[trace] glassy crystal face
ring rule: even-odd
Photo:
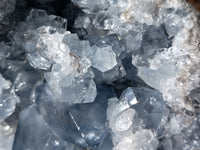
[[[149,129],[153,130],[157,132],[157,134],[163,134],[162,131],[163,125],[165,122],[169,114],[169,109],[168,109],[165,101],[164,101],[161,93],[153,89],[143,88],[134,88],[132,89],[135,94],[138,101],[138,103],[131,107],[133,108],[137,111],[138,115],[141,119],[143,119],[146,128]]]
[[[15,139],[13,149],[17,149],[15,150],[22,149],[32,149],[30,150],[37,149],[43,149],[47,150],[56,149],[65,149],[65,147],[69,144],[61,139],[57,138],[56,138],[52,132],[50,131],[48,127],[45,123],[42,117],[38,113],[35,105],[32,105],[21,113]],[[35,128],[37,128],[37,131],[35,131]],[[26,128],[26,130],[23,129]]]
[[[137,108],[137,102],[139,106],[140,105],[132,89],[130,88],[129,88],[124,91],[119,99],[115,98],[109,99],[109,102],[107,112],[107,118],[109,122],[109,126],[111,130],[112,140],[114,145],[113,149],[127,149],[125,150],[134,149],[146,149],[147,147],[150,149],[154,149],[158,146],[158,142],[155,136],[151,130],[143,129],[143,121],[139,119],[137,113],[134,109],[130,108],[130,107],[135,105]]]
[[[0,150],[126,150],[200,150],[200,117],[199,113],[200,99],[200,60],[199,45],[200,33],[199,18],[196,12],[185,1],[179,0],[62,0],[33,0],[29,1],[23,0],[0,0]]]
[[[15,106],[18,99],[17,98],[17,97],[7,94],[2,94],[0,97],[0,114],[1,112],[0,118],[0,122],[2,121],[12,114],[15,110]]]
[[[1,113],[0,118],[0,123],[14,112],[15,110],[16,103],[19,101],[17,96],[13,92],[9,91],[11,84],[9,81],[4,79],[0,73],[0,80],[1,84],[0,89],[0,115]]]
[[[3,78],[1,74],[0,75],[0,80],[1,84],[0,89],[0,94],[2,94],[4,88],[5,89],[9,89],[11,85],[11,83]]]
[[[99,71],[104,72],[105,72],[112,69],[113,68],[117,65],[116,56],[117,55],[113,52],[112,47],[109,46],[100,48],[95,46],[93,48],[93,53],[94,53],[92,57],[92,66],[99,70]]]
[[[37,103],[39,112],[52,132],[54,133],[59,137],[67,141],[86,147],[97,148],[103,139],[106,133],[106,126],[105,128],[106,121],[106,117],[107,99],[115,95],[112,90],[105,86],[97,87],[98,94],[96,98],[94,103],[88,104],[78,104],[70,106],[65,103],[58,103],[55,99],[55,97],[52,92],[48,87],[43,87],[43,86],[38,89],[39,91],[44,90],[41,94],[37,96]]]
[[[84,12],[89,13],[93,13],[99,11],[101,11],[105,9],[109,6],[109,1],[103,0],[96,1],[90,0],[72,0],[72,2],[76,5],[77,5],[82,9],[83,9]]]
[[[68,102],[69,104],[78,103],[84,103],[93,102],[96,96],[96,86],[93,80],[94,75],[90,68],[91,64],[90,57],[91,50],[89,42],[84,41],[80,41],[76,34],[71,34],[70,32],[64,31],[63,24],[64,26],[67,20],[54,16],[49,16],[43,11],[32,10],[27,18],[26,24],[33,22],[38,19],[44,21],[43,17],[48,20],[44,23],[49,26],[42,26],[42,24],[36,24],[33,29],[29,29],[23,33],[26,35],[24,36],[25,44],[22,44],[27,54],[27,59],[32,67],[36,69],[45,70],[49,70],[44,73],[44,77],[46,81],[56,96],[58,101]],[[16,41],[18,45],[21,42]]]
[[[13,125],[11,126],[5,122],[1,122],[0,125],[0,142],[1,140],[0,146],[1,150],[10,150],[14,149],[12,147],[14,140],[16,129],[15,125],[16,126],[13,122]]]

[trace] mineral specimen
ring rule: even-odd
[[[1,84],[0,91],[0,115],[1,113],[0,118],[0,123],[9,116],[15,111],[15,106],[18,100],[18,99],[14,93],[8,90],[9,91],[4,91],[2,90],[9,89],[11,84],[10,82],[5,80],[1,75],[0,73],[0,81],[2,85]]]
[[[126,150],[137,149],[154,149],[158,146],[158,142],[155,136],[152,132],[151,130],[143,129],[143,125],[141,121],[137,118],[137,114],[135,110],[129,107],[136,104],[137,104],[137,100],[133,92],[134,91],[129,88],[124,91],[119,100],[115,98],[110,99],[109,102],[107,111],[107,115],[109,123],[109,127],[111,128],[112,135],[112,139],[114,146],[113,150],[122,149]]]
[[[0,0],[0,150],[114,150],[200,150],[200,66],[200,54],[199,49],[200,27],[198,13],[184,0],[67,0]]]
[[[89,58],[91,54],[91,50],[89,42],[84,41],[80,41],[77,35],[71,33],[64,30],[66,21],[65,19],[54,16],[49,16],[43,11],[32,10],[27,18],[27,21],[23,24],[31,24],[23,33],[16,33],[15,36],[22,36],[23,40],[16,39],[16,44],[22,46],[27,53],[27,58],[31,66],[37,69],[44,70],[51,70],[44,73],[44,77],[47,82],[53,91],[59,101],[65,101],[69,103],[93,102],[95,98],[96,94],[96,87],[94,81],[92,80],[93,74],[90,69],[91,63]],[[46,21],[45,24],[41,23],[33,25],[34,20],[39,21],[39,20]],[[87,95],[90,94],[90,97]],[[46,20],[42,19],[45,18]]]

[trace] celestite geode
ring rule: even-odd
[[[0,150],[126,150],[200,150],[200,144],[200,38],[200,25],[198,13],[184,0],[29,0],[0,0]]]

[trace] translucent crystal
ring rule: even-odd
[[[134,49],[133,54],[133,60],[137,60],[136,61],[137,64],[133,64],[136,65],[144,65],[142,66],[148,65],[148,59],[152,58],[154,55],[160,52],[164,51],[164,49],[170,47],[172,42],[171,39],[169,39],[167,34],[165,33],[165,29],[163,25],[162,25],[158,27],[154,26],[149,26],[147,30],[144,34],[143,34],[140,48],[136,49]]]
[[[167,107],[166,103],[163,99],[163,97],[161,93],[153,89],[144,88],[140,87],[142,88],[132,88],[133,91],[137,99],[138,103],[132,106],[137,112],[139,117],[144,120],[145,126],[146,128],[151,129],[157,132],[157,134],[162,134],[163,131],[161,130],[169,114],[169,111]]]
[[[140,47],[142,39],[142,36],[143,34],[139,32],[140,33],[133,31],[132,31],[126,36],[124,37],[126,38],[124,38],[126,42],[127,50],[129,52],[135,51],[136,50]]]
[[[3,150],[12,150],[13,143],[16,129],[16,125],[14,123],[13,126],[11,126],[5,122],[1,122],[0,125],[0,149]]]
[[[90,40],[92,47],[92,53],[94,54],[91,54],[92,65],[92,69],[95,75],[95,79],[94,79],[97,84],[103,82],[110,83],[119,79],[125,76],[126,74],[126,72],[123,65],[121,63],[120,58],[125,50],[125,46],[123,42],[118,35],[112,34],[114,35],[110,35],[103,37],[96,35],[95,38],[92,36],[87,36],[86,39]],[[105,57],[105,55],[109,57],[105,59],[109,59],[109,61],[106,60],[102,61]],[[104,50],[106,50],[108,48],[107,52],[105,54]],[[103,55],[101,56],[95,56],[98,54]],[[116,63],[115,61],[113,65],[112,62],[114,60],[116,60]],[[110,50],[111,54],[107,54]],[[109,65],[111,69],[107,68],[106,70],[106,67],[109,67]],[[104,56],[104,58],[100,58],[103,56]],[[99,53],[101,52],[102,54]],[[98,48],[98,52],[97,50]]]
[[[0,89],[0,123],[14,112],[15,110],[16,103],[19,101],[18,97],[13,93],[8,91],[4,91],[2,90],[9,89],[11,85],[11,83],[3,78],[1,74],[0,75],[0,80],[1,84]]]
[[[100,146],[97,148],[100,150],[109,150],[113,148],[113,144],[112,141],[111,136],[108,132],[107,134]]]
[[[184,149],[183,146],[183,144],[181,142],[182,140],[180,135],[174,135],[176,136],[167,137],[162,140],[159,144],[159,148],[163,149],[164,150],[168,150],[166,149],[171,150],[175,150]],[[187,149],[187,147],[184,148]]]
[[[92,79],[94,75],[89,68],[91,66],[90,59],[91,53],[91,49],[89,43],[84,41],[80,41],[76,34],[72,34],[61,29],[62,30],[57,31],[56,28],[62,27],[65,22],[64,22],[62,18],[58,19],[55,19],[55,16],[48,16],[44,11],[38,10],[32,10],[29,16],[28,15],[27,23],[31,22],[38,19],[42,19],[42,21],[47,18],[47,24],[52,26],[38,26],[41,24],[36,24],[33,29],[26,32],[24,49],[26,50],[27,54],[27,58],[31,66],[37,69],[47,70],[51,68],[51,72],[45,72],[44,76],[47,82],[52,89],[55,89],[54,93],[59,101],[65,101],[71,104],[76,103],[84,103],[93,102],[96,96],[96,85]],[[57,42],[51,42],[55,40]]]
[[[89,147],[93,148],[97,147],[102,141],[106,133],[106,129],[105,125],[106,121],[106,115],[107,99],[114,96],[112,90],[105,86],[101,86],[97,88],[98,94],[96,98],[94,103],[84,104],[77,104],[70,107],[65,103],[58,103],[55,99],[55,97],[52,92],[48,87],[42,87],[37,91],[45,90],[37,97],[36,101],[38,105],[39,112],[43,117],[45,121],[48,125],[51,131],[57,135],[64,140],[77,144],[84,147]],[[51,114],[50,116],[47,114]]]
[[[0,137],[0,150],[66,150],[82,150],[86,149],[99,150],[182,150],[197,150],[200,146],[200,114],[200,97],[199,93],[200,87],[200,55],[199,51],[200,35],[199,16],[185,1],[179,0],[73,0],[62,0],[58,2],[54,0],[16,0],[0,0]],[[15,132],[16,124],[18,124],[17,131]],[[40,8],[40,10],[30,8]]]
[[[0,122],[1,122],[9,116],[15,111],[16,102],[19,101],[17,97],[13,95],[6,94],[2,94],[1,96],[0,94]]]
[[[152,150],[156,150],[157,148],[158,142],[153,134],[150,130],[146,130],[144,129],[139,131],[138,131],[134,134],[130,134],[126,137],[125,137],[120,141],[116,147],[114,147],[114,150],[132,150],[139,149],[143,150],[147,149]]]
[[[117,34],[110,34],[112,35],[108,35],[104,37],[98,37],[98,38],[95,42],[91,42],[92,45],[95,45],[99,47],[104,47],[111,46],[113,51],[114,53],[115,51],[116,57],[120,57],[121,54],[123,54],[121,53],[125,51],[125,46],[123,42]]]
[[[38,114],[37,109],[35,105],[32,105],[27,109],[23,111],[20,115],[20,117],[15,139],[13,147],[14,150],[23,149],[28,149],[32,150],[39,149],[49,150],[54,149],[65,149],[68,144],[69,146],[69,144],[58,137],[55,136],[49,129],[49,128],[44,121],[42,117]],[[35,129],[36,127],[37,129],[36,131]]]
[[[135,111],[132,109],[128,109],[128,110],[123,112],[118,115],[114,125],[113,124],[112,130],[115,131],[121,132],[124,131],[129,130],[127,129],[131,128],[133,120],[134,114],[135,116]]]
[[[100,48],[100,47],[93,46],[93,48],[92,46],[94,52],[93,52],[94,54],[92,58],[92,66],[96,68],[102,72],[104,72],[110,70],[117,65],[116,56],[117,55],[113,52],[112,47],[108,46]]]
[[[35,87],[38,83],[39,82],[43,79],[41,72],[34,70],[30,70],[32,69],[29,65],[28,68],[20,68],[16,74],[15,73],[14,79],[15,77],[13,84],[13,89],[15,90],[15,94],[19,97],[20,97],[20,106],[17,106],[22,110],[29,106],[29,105],[33,104],[35,100],[34,99],[34,94]]]
[[[120,100],[123,104],[134,105],[138,103],[136,102],[138,102],[134,93],[132,89],[133,88],[128,87],[130,88],[128,88],[122,92],[121,97],[120,95]]]
[[[74,24],[75,28],[85,28],[85,29],[89,26],[91,22],[89,17],[87,16],[78,16],[77,19],[76,19]]]
[[[106,9],[109,5],[109,2],[105,0],[94,1],[92,0],[72,0],[73,3],[77,5],[81,8],[87,13],[92,13],[102,10]]]
[[[114,146],[113,150],[122,149],[126,150],[143,149],[151,149],[153,150],[157,148],[158,144],[158,142],[151,130],[149,130],[143,129],[143,126],[140,120],[137,116],[137,112],[133,109],[129,107],[136,105],[137,105],[137,101],[132,89],[130,88],[129,88],[124,91],[119,100],[117,98],[113,98],[109,100],[109,103],[107,111],[107,118],[109,122],[109,127],[112,131],[111,133]]]
[[[37,43],[39,37],[35,32],[35,35],[33,31],[42,26],[48,26],[52,27],[51,30],[51,32],[55,32],[56,30],[65,29],[67,28],[67,20],[63,18],[53,15],[48,15],[46,11],[45,10],[33,9],[32,9],[27,17],[25,22],[21,22],[16,28],[15,26],[15,31],[9,33],[9,37],[12,41],[13,45],[21,47],[25,47],[29,52],[30,50],[33,52],[36,46],[36,41]],[[24,49],[20,49],[21,52]],[[33,35],[31,36],[30,34],[32,33]],[[37,37],[32,37],[34,35]]]
[[[112,82],[124,77],[126,74],[126,72],[122,64],[121,63],[117,63],[119,64],[113,68],[112,69],[105,72],[102,72],[95,68],[92,68],[93,71],[95,75],[95,78],[94,79],[97,84],[101,84],[101,83],[105,82],[109,84],[109,83],[113,83]]]
[[[164,66],[159,67],[157,70],[150,69],[146,67],[138,67],[138,75],[148,84],[158,90],[162,92],[164,92],[169,89],[170,86],[174,84],[173,81],[175,77],[173,77],[177,74],[175,73],[176,69],[175,66],[169,65],[166,64],[167,68],[164,68]],[[168,87],[163,87],[163,85],[164,81],[167,86]]]
[[[0,73],[0,84],[1,82],[0,89],[0,96],[2,93],[4,88],[5,89],[9,89],[11,85],[11,83],[7,80],[4,79]]]
[[[39,52],[33,52],[35,53],[28,54],[27,57],[31,66],[34,66],[34,68],[39,69],[45,69],[45,70],[51,67],[51,63],[48,62],[48,60],[42,57],[39,57],[41,56],[37,53]]]
[[[41,26],[50,26],[54,27],[58,29],[62,28],[66,29],[67,25],[67,20],[63,18],[53,15],[48,15],[46,11],[37,9],[32,9],[27,17],[26,22],[26,23],[30,25],[28,28],[30,29],[37,28]]]

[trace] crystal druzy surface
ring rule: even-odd
[[[200,58],[200,27],[198,13],[184,0],[29,0],[0,0],[0,150],[196,150],[200,149]]]

